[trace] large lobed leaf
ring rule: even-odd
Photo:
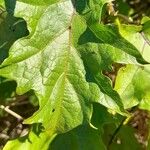
[[[64,1],[64,2],[53,4],[55,5],[38,6],[36,7],[37,11],[37,14],[33,11],[30,12],[30,18],[32,15],[32,30],[30,36],[22,39],[14,44],[11,50],[9,58],[4,61],[3,65],[9,65],[6,67],[2,68],[0,74],[6,77],[11,78],[16,80],[18,84],[17,92],[21,94],[33,88],[40,101],[40,107],[39,111],[35,113],[33,117],[25,121],[27,123],[42,122],[45,128],[52,132],[51,134],[56,132],[59,133],[65,132],[89,120],[91,115],[90,95],[89,86],[85,79],[85,73],[82,62],[77,51],[72,44],[72,34],[69,28],[72,19],[73,11],[73,7],[71,1]],[[31,10],[33,10],[35,6],[23,3],[19,3],[19,8],[23,8],[30,7]],[[34,34],[32,31],[35,29]]]
[[[98,17],[101,13],[103,5],[109,1],[87,0],[78,1],[64,0],[43,1],[27,0],[20,0],[15,4],[15,16],[22,17],[26,20],[28,28],[30,32],[29,36],[22,38],[14,43],[10,50],[9,57],[2,63],[0,71],[0,75],[12,79],[18,83],[17,90],[18,94],[22,94],[32,89],[34,90],[39,100],[40,108],[33,116],[25,120],[25,123],[31,124],[36,123],[42,123],[46,131],[45,134],[52,138],[55,134],[65,133],[80,125],[86,125],[90,123],[92,112],[92,102],[95,101],[103,104],[104,105],[121,113],[124,112],[122,103],[119,94],[112,88],[110,80],[102,74],[102,70],[111,70],[111,65],[114,60],[112,59],[108,62],[107,53],[112,52],[113,54],[112,58],[117,50],[126,52],[124,54],[129,54],[136,58],[139,63],[147,63],[136,48],[119,34],[118,28],[114,26],[98,24],[100,18]],[[34,136],[33,141],[39,141],[38,137]],[[93,90],[97,91],[96,96],[93,96]],[[121,55],[118,55],[116,59],[120,59]],[[50,137],[48,143],[51,142]],[[94,135],[97,134],[94,130]],[[90,131],[91,129],[86,129]]]

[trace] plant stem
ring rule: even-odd
[[[119,125],[115,131],[114,131],[113,135],[112,135],[107,147],[108,150],[109,150],[109,146],[113,143],[113,141],[115,138],[117,134],[120,130],[122,126],[123,126],[126,119],[127,118],[124,118]]]
[[[6,106],[0,105],[0,108],[4,110],[8,113],[10,114],[19,120],[23,120],[23,117],[11,110],[10,110],[8,106],[4,107]]]

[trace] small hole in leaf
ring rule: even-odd
[[[54,112],[56,110],[54,109],[51,111]]]
[[[140,66],[142,70],[144,70],[144,66]]]

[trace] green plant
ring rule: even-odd
[[[49,149],[56,150],[62,149],[75,150],[91,150],[120,149],[124,144],[124,149],[137,149],[141,149],[141,145],[137,141],[134,136],[133,128],[123,125],[131,116],[130,112],[126,109],[136,106],[142,109],[149,110],[150,92],[150,86],[149,82],[150,76],[149,54],[150,46],[150,18],[144,17],[140,25],[131,25],[123,24],[118,15],[110,17],[111,23],[104,23],[104,18],[107,8],[107,3],[111,3],[111,0],[31,0],[5,1],[5,6],[3,0],[0,0],[0,4],[8,10],[2,14],[0,33],[3,38],[0,42],[5,53],[10,47],[9,55],[3,62],[0,67],[0,76],[17,82],[17,94],[21,95],[31,90],[33,90],[39,102],[39,108],[31,117],[24,120],[23,123],[28,124],[32,124],[29,134],[14,140],[10,141],[5,145],[4,150],[14,149],[19,150],[41,149],[45,150]],[[115,132],[119,125],[123,126],[119,135],[123,140],[122,144],[113,143],[113,139],[109,141],[109,134]],[[111,80],[110,77],[113,69],[117,69],[113,72],[117,75],[116,80]],[[129,135],[132,142],[126,140]]]

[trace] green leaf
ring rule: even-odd
[[[74,3],[74,5],[76,9],[77,12],[84,17],[84,18],[89,24],[97,22],[101,22],[102,20],[102,16],[103,8],[107,2],[108,3],[112,1],[113,0],[88,0],[90,1],[86,0],[76,0]]]
[[[145,40],[147,44],[149,44],[150,47],[150,18],[148,17],[143,17],[142,21],[141,22],[143,26],[142,27],[141,35],[142,35]]]
[[[26,22],[23,19],[19,18],[13,16],[8,14],[5,10],[0,10],[1,13],[0,18],[0,65],[4,59],[8,56],[8,51],[9,49],[16,40],[24,36],[27,36],[28,35],[28,31],[26,26]]]
[[[135,65],[128,65],[125,67],[121,68],[117,76],[115,85],[115,89],[120,95],[122,99],[123,105],[124,103],[125,108],[130,108],[138,104],[140,104],[140,106],[141,108],[149,110],[149,93],[150,87],[147,81],[149,81],[150,76],[149,75],[150,65],[148,65],[142,66],[137,64]],[[136,43],[135,47],[136,46],[142,54],[145,59],[145,60],[150,61],[150,50],[149,52],[150,46],[140,32],[141,31],[141,27],[136,26],[132,25],[131,26],[123,25],[119,27],[121,28],[120,29],[121,33],[126,39],[132,43]]]
[[[101,133],[103,130],[104,125],[106,124],[115,123],[115,120],[113,115],[108,112],[107,108],[102,105],[98,104],[99,103],[94,103],[93,106],[93,113],[91,121],[92,125],[100,130]]]
[[[138,50],[146,61],[149,62],[150,62],[150,53],[149,48],[150,50],[150,45],[148,41],[147,41],[148,39],[144,36],[146,36],[150,35],[150,34],[146,34],[143,32],[142,31],[143,26],[142,28],[142,26],[130,25],[123,25],[119,24],[118,27],[119,27],[119,31],[122,36],[123,37],[128,41],[134,45]]]
[[[150,65],[148,65],[144,67],[136,66],[132,65],[128,65],[128,66],[121,69],[120,70],[116,79],[115,90],[117,90],[119,94],[120,94],[124,104],[125,108],[130,108],[140,103],[141,107],[146,109],[150,110],[149,107],[150,108],[149,102],[150,96],[149,92],[150,90],[150,86],[148,82],[146,82],[150,80]]]
[[[121,150],[119,149],[126,150],[140,150],[142,149],[142,145],[140,145],[134,135],[135,133],[135,129],[131,128],[133,127],[127,126],[122,126],[121,128],[116,135],[112,142],[108,147],[110,148],[108,149],[115,150]],[[106,136],[110,137],[110,135],[112,135],[114,131],[113,128],[111,128],[110,124],[106,129],[105,127],[106,132],[104,136],[108,135]]]
[[[142,56],[136,47],[134,46],[122,37],[121,36],[119,33],[118,29],[117,28],[112,26],[113,25],[111,25],[94,24],[89,27],[96,36],[97,38],[101,40],[102,43],[105,43],[113,46],[114,47],[118,48],[135,57],[136,57],[136,58],[138,62],[143,64],[147,64],[148,62],[144,60]]]
[[[142,18],[141,24],[143,25],[142,30],[144,32],[147,34],[150,34],[150,18],[146,16]]]
[[[89,150],[94,149],[92,150],[97,150],[101,149],[102,150],[106,150],[106,147],[104,145],[100,135],[98,131],[92,128],[87,126],[88,127],[83,126],[79,126],[79,127],[67,133],[60,135],[57,136],[52,143],[50,147],[50,149],[55,150],[71,150],[69,149],[76,150]]]
[[[51,134],[58,133],[64,133],[81,124],[89,122],[91,114],[90,94],[89,85],[85,79],[85,72],[83,64],[77,51],[72,43],[72,34],[70,28],[72,18],[74,12],[72,3],[68,0],[64,2],[51,5],[40,6],[36,6],[37,12],[36,14],[34,11],[35,6],[18,2],[17,5],[19,14],[25,13],[24,9],[28,8],[30,13],[26,20],[28,21],[29,17],[33,16],[28,25],[32,29],[30,35],[26,38],[17,41],[11,48],[9,58],[4,61],[3,66],[9,65],[7,67],[3,67],[0,71],[0,75],[16,80],[18,85],[17,90],[18,94],[24,93],[32,89],[34,90],[39,100],[40,109],[30,118],[25,121],[25,123],[31,123],[42,122],[46,130],[50,130]],[[47,17],[51,19],[47,20]]]
[[[129,16],[131,14],[132,8],[130,8],[129,4],[122,0],[118,0],[116,1],[117,3],[117,12],[118,10],[119,14],[124,14],[122,15]]]

